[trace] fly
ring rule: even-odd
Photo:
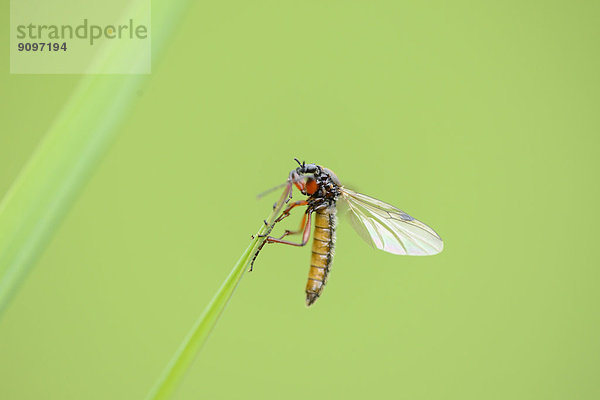
[[[299,166],[291,171],[287,180],[283,198],[288,204],[291,199],[294,185],[307,199],[292,202],[269,227],[266,237],[255,253],[251,263],[251,271],[255,260],[266,243],[278,243],[296,246],[304,246],[309,242],[311,223],[314,217],[314,227],[311,261],[306,289],[306,303],[309,307],[320,297],[328,278],[333,259],[335,242],[337,201],[342,201],[346,206],[348,215],[353,227],[365,241],[374,247],[392,254],[405,255],[432,255],[440,253],[443,248],[443,240],[433,229],[393,206],[371,197],[353,191],[343,186],[335,174],[327,168],[314,164],[301,163],[295,159]],[[281,237],[276,238],[269,235],[275,225],[287,217],[294,208],[306,206],[299,230],[294,231],[286,230]],[[301,234],[302,238],[300,243],[284,240],[285,236]]]

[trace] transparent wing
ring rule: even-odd
[[[441,252],[443,248],[443,241],[433,229],[393,206],[381,201],[342,187],[342,198],[347,204],[347,213],[354,228],[365,241],[374,247],[393,254],[406,255],[433,255]]]

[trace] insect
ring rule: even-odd
[[[345,203],[348,215],[353,227],[365,241],[374,247],[392,254],[405,255],[433,255],[441,252],[443,248],[443,241],[433,229],[393,206],[371,197],[353,191],[343,186],[336,175],[329,169],[319,165],[302,163],[294,159],[300,165],[290,172],[281,201],[289,204],[268,228],[263,241],[255,253],[251,263],[250,271],[264,244],[278,243],[296,246],[305,246],[309,240],[313,214],[315,223],[312,248],[311,262],[306,289],[306,303],[309,307],[320,297],[328,278],[334,255],[336,224],[336,213],[338,200]],[[294,208],[306,206],[299,230],[294,231],[286,230],[281,237],[276,238],[269,235],[277,223],[288,217]],[[290,203],[294,186],[308,198]],[[303,239],[298,243],[284,240],[285,236],[301,234]]]

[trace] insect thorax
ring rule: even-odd
[[[314,202],[321,206],[334,206],[341,192],[338,179],[331,171],[323,167],[319,167],[319,171],[313,175],[318,185],[318,190],[312,195],[310,197]]]

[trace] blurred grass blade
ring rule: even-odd
[[[194,325],[165,369],[155,386],[149,394],[146,400],[158,400],[169,399],[181,381],[227,305],[243,275],[249,262],[257,249],[265,239],[260,237],[269,233],[276,217],[282,208],[289,193],[286,189],[268,219],[268,224],[261,227],[251,243],[234,266],[232,270]]]
[[[131,101],[131,97],[139,85],[141,76],[104,79],[86,75],[52,127],[48,132],[0,204],[0,313],[4,310],[29,268],[38,258],[89,176],[110,143],[119,122],[123,119]]]
[[[80,191],[110,144],[120,123],[126,118],[134,103],[139,90],[148,75],[85,75],[75,91],[14,183],[0,203],[0,317],[29,269],[41,254]],[[153,2],[153,25],[157,27],[154,31],[152,40],[154,57],[165,48],[183,13],[187,0]]]

